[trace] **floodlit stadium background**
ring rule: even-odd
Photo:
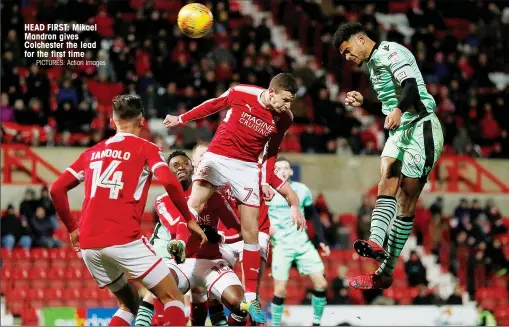
[[[47,198],[41,196],[43,185],[49,185],[83,149],[113,134],[108,123],[111,113],[111,97],[123,93],[140,94],[151,121],[143,136],[161,146],[167,154],[172,149],[189,149],[198,142],[210,140],[225,112],[168,132],[161,123],[167,113],[180,113],[240,82],[266,86],[272,75],[285,70],[297,75],[300,89],[292,109],[296,119],[281,148],[294,165],[295,177],[312,188],[333,255],[324,259],[330,284],[323,325],[475,325],[478,321],[477,303],[494,315],[500,325],[509,325],[508,271],[509,247],[509,60],[509,8],[506,1],[375,1],[280,1],[207,1],[215,16],[214,33],[202,39],[188,39],[175,27],[178,10],[186,2],[177,0],[83,1],[22,0],[2,2],[2,77],[1,81],[2,159],[2,241],[1,324],[48,325],[107,325],[116,304],[109,292],[99,290],[79,257],[69,248],[64,225],[53,218],[54,210]],[[437,114],[443,123],[446,148],[422,196],[412,237],[408,242],[392,287],[384,292],[360,292],[346,287],[348,276],[375,270],[374,263],[356,256],[351,248],[354,239],[367,236],[379,175],[379,155],[386,139],[379,103],[370,88],[367,70],[344,62],[330,45],[331,36],[340,23],[355,19],[365,24],[372,38],[403,43],[413,51],[429,90],[438,103]],[[49,66],[35,65],[36,58],[24,58],[25,23],[79,22],[98,25],[98,31],[80,33],[80,40],[97,43],[97,49],[85,50],[87,60],[104,61],[106,65]],[[310,324],[312,315],[308,290],[311,283],[292,269],[283,323],[289,325]],[[142,227],[145,235],[150,235],[154,224],[152,202],[163,189],[155,184],[151,190]],[[343,107],[345,92],[356,89],[366,97],[362,108]],[[28,230],[39,206],[46,210],[38,210],[49,227],[44,234]],[[264,279],[260,298],[266,310],[273,293],[269,270]],[[70,195],[72,208],[78,216],[84,189],[79,188]],[[14,230],[19,245],[32,248],[7,250],[15,242],[5,236]]]

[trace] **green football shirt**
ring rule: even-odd
[[[398,106],[402,93],[402,82],[408,78],[415,78],[418,86],[420,100],[413,105],[410,109],[403,114],[401,121],[401,127],[418,117],[419,113],[422,115],[433,112],[436,107],[436,103],[434,99],[428,92],[421,73],[419,69],[414,56],[406,47],[394,42],[384,41],[377,45],[371,54],[367,63],[373,88],[382,104],[382,112],[387,115]]]
[[[276,194],[273,199],[269,203],[269,215],[271,227],[277,231],[272,237],[274,245],[283,244],[291,245],[302,244],[308,241],[307,231],[304,229],[298,231],[296,225],[291,218],[290,211],[290,207],[285,198],[276,192]],[[312,194],[309,188],[304,184],[297,182],[289,181],[289,185],[298,195],[300,202],[300,210],[304,215],[304,208],[313,204]]]

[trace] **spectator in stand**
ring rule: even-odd
[[[424,285],[420,285],[422,286],[419,286],[419,293],[413,300],[413,304],[416,305],[439,305],[443,304],[443,300],[439,297],[438,293],[438,289],[439,288],[435,287],[431,289],[427,289]]]
[[[495,273],[500,276],[506,276],[509,265],[509,260],[505,256],[503,252],[503,246],[499,238],[495,238],[492,243],[490,243],[486,251],[486,255],[490,261],[491,271]]]
[[[426,269],[422,263],[418,254],[414,251],[411,251],[409,260],[405,264],[405,270],[407,277],[408,281],[408,285],[414,287],[418,285],[427,285],[428,283],[426,276]]]
[[[492,108],[491,104],[487,103],[484,108],[484,115],[480,123],[481,132],[481,136],[485,144],[492,144],[494,140],[498,139],[500,136],[500,130],[498,122],[495,119],[493,115]]]
[[[454,149],[457,155],[466,155],[468,150],[469,145],[471,147],[473,143],[468,134],[466,129],[464,127],[460,127],[456,136],[454,137],[453,142]]]
[[[454,293],[450,295],[446,302],[446,304],[451,305],[462,305],[463,303],[463,288],[458,283],[455,288]]]
[[[339,265],[337,269],[338,269],[338,273],[336,277],[332,281],[333,298],[328,300],[328,304],[341,305],[350,304],[350,300],[348,282],[346,279],[347,275],[348,269],[345,265]]]
[[[34,240],[36,246],[47,248],[57,248],[61,247],[61,242],[53,237],[54,231],[54,226],[50,218],[46,214],[46,210],[42,207],[37,207],[35,213],[30,222]]]
[[[454,217],[458,218],[461,221],[463,217],[471,215],[470,214],[470,209],[469,204],[467,199],[463,198],[460,201],[458,208],[457,206],[454,212]]]
[[[76,120],[79,124],[78,131],[84,133],[88,133],[90,132],[92,123],[97,114],[95,110],[90,106],[88,102],[84,101],[82,101],[79,105],[76,114]]]
[[[2,248],[6,248],[12,250],[16,244],[17,245],[27,250],[29,250],[32,244],[32,239],[30,236],[30,231],[26,217],[17,218],[13,204],[9,204],[5,213],[1,219],[1,240]]]
[[[62,84],[57,94],[57,104],[59,105],[65,102],[69,102],[73,104],[75,106],[77,106],[78,102],[78,96],[76,91],[73,86],[72,88],[71,82],[69,79],[65,79],[62,83]]]
[[[26,107],[23,100],[21,99],[16,99],[14,103],[14,117],[16,122],[22,125],[33,125],[33,119],[29,111]]]
[[[374,204],[375,200],[374,196],[370,194],[365,194],[362,199],[362,203],[361,207],[357,210],[357,231],[358,237],[364,239],[365,236],[369,236],[370,232],[370,225],[372,212],[374,208]]]
[[[43,108],[42,109],[42,105],[41,101],[37,98],[31,98],[29,102],[29,114],[31,118],[32,125],[46,126],[45,125],[47,124],[48,120]]]
[[[9,96],[6,92],[2,92],[0,96],[0,121],[5,122],[9,122],[14,120],[14,110],[12,106],[10,106],[9,101]]]
[[[35,193],[33,189],[29,188],[25,191],[25,195],[23,200],[20,204],[20,216],[29,219],[32,217],[35,212],[38,202],[36,198],[35,197]]]
[[[58,105],[58,108],[55,116],[58,128],[58,132],[62,133],[66,131],[69,132],[80,132],[80,122],[76,118],[78,111],[74,105],[72,101],[64,101]]]
[[[40,197],[38,202],[38,206],[43,207],[45,210],[46,215],[47,215],[52,223],[54,230],[58,230],[59,226],[58,220],[56,215],[56,211],[50,196],[49,194],[49,190],[47,186],[43,186],[41,189]]]
[[[26,85],[27,89],[26,98],[35,98],[39,99],[42,103],[41,107],[45,109],[45,114],[49,113],[50,84],[48,79],[45,74],[41,72],[39,66],[33,63],[30,67],[30,72],[26,80]]]

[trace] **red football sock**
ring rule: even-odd
[[[227,321],[228,319],[228,325],[231,326],[246,326],[246,321],[247,321],[246,317],[243,317],[232,313],[228,316]]]
[[[243,260],[242,265],[244,273],[245,279],[245,284],[246,300],[249,301],[256,299],[256,293],[259,273],[261,261],[260,250],[259,244],[244,244],[243,255]]]
[[[152,321],[151,325],[154,326],[158,326],[162,325],[163,316],[164,312],[164,306],[162,302],[161,302],[156,298],[155,297],[153,301],[154,307],[154,312]]]
[[[192,302],[191,305],[191,325],[194,326],[205,326],[206,318],[207,320],[208,310],[208,303],[206,302],[201,303],[199,302]]]
[[[174,300],[174,301],[167,302],[164,306],[164,316],[162,326],[187,326],[187,318],[184,311],[185,308],[183,303],[179,301]]]
[[[131,326],[131,325],[134,320],[135,316],[130,312],[129,312],[119,309],[112,318],[109,324],[109,326]]]

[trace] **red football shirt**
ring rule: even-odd
[[[198,224],[203,225],[208,225],[217,230],[219,221],[227,228],[229,228],[240,230],[240,222],[235,210],[230,205],[227,199],[218,192],[214,192],[207,202],[197,221]],[[194,235],[187,241],[186,254],[188,258],[210,259],[210,260],[222,258],[219,248],[219,244],[205,243],[202,247],[198,249],[199,241]],[[189,239],[189,233],[186,229],[178,228],[176,239]]]
[[[126,133],[118,133],[110,139],[101,142],[85,151],[67,170],[75,176],[80,182],[84,182],[85,190],[85,196],[82,208],[82,215],[79,222],[80,238],[80,245],[81,249],[94,248],[99,248],[116,245],[122,245],[141,238],[140,223],[144,211],[153,171],[162,165],[166,165],[164,156],[159,147],[154,144],[134,135]]]
[[[267,143],[267,165],[263,165],[269,174],[266,179],[270,181],[281,142],[286,132],[292,124],[293,116],[290,111],[278,113],[265,107],[262,103],[261,96],[266,89],[257,86],[240,84],[229,89],[219,97],[206,101],[189,111],[179,116],[180,123],[184,123],[194,120],[203,118],[224,109],[228,109],[227,115],[217,130],[208,148],[209,152],[235,159],[250,162],[257,162]]]
[[[173,240],[176,237],[178,225],[179,223],[183,223],[187,222],[183,218],[180,212],[176,207],[171,199],[167,193],[164,193],[156,198],[154,205],[157,214],[161,222],[168,230]],[[191,189],[190,187],[188,191],[184,191],[187,200],[190,193]]]

